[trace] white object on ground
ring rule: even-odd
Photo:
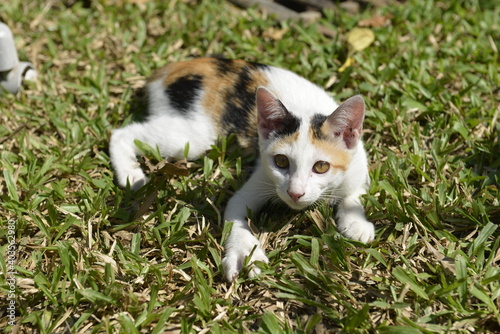
[[[0,87],[0,93],[5,90],[15,95],[20,89],[23,79],[28,80],[33,80],[37,78],[37,73],[34,69],[32,64],[28,62],[20,62],[18,58],[17,50],[16,50],[12,33],[8,26],[0,21]]]

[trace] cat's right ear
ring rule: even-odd
[[[359,95],[355,95],[344,102],[328,117],[328,121],[324,123],[329,127],[328,132],[333,133],[335,137],[339,137],[342,138],[347,148],[350,149],[354,148],[358,142],[361,136],[363,127],[363,122],[365,114],[365,104],[363,98]]]
[[[268,139],[271,133],[273,132],[282,130],[284,126],[284,120],[288,117],[289,113],[277,97],[267,89],[263,87],[259,87],[256,93],[257,114],[258,124],[258,129],[259,133],[264,139]]]

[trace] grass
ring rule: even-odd
[[[21,59],[34,62],[40,77],[16,96],[6,94],[0,98],[0,195],[0,220],[3,228],[15,224],[17,281],[15,326],[11,326],[6,312],[9,301],[7,228],[0,229],[0,271],[0,328],[19,333],[230,333],[234,332],[295,333],[495,333],[500,327],[499,177],[500,173],[499,72],[500,8],[489,1],[410,1],[381,8],[366,7],[359,15],[328,11],[319,22],[337,33],[336,39],[319,33],[316,24],[280,23],[254,9],[242,12],[223,1],[147,1],[138,6],[125,1],[92,1],[89,9],[81,2],[33,1],[12,0],[0,3],[0,19],[12,28]],[[208,54],[218,54],[289,68],[323,86],[340,100],[356,93],[364,94],[368,107],[364,138],[371,162],[372,187],[365,199],[368,216],[377,226],[376,241],[368,245],[342,238],[335,230],[331,207],[297,214],[266,212],[253,218],[271,262],[255,280],[241,276],[233,285],[225,282],[221,273],[222,243],[228,232],[221,215],[229,197],[249,176],[249,159],[231,147],[232,139],[223,140],[202,159],[188,164],[190,176],[160,175],[138,198],[114,185],[107,149],[110,130],[131,121],[130,102],[152,71],[170,62]],[[372,28],[376,41],[368,48],[353,55],[355,63],[343,72],[338,71],[348,55],[345,35],[360,22],[377,14],[390,18],[388,24]]]

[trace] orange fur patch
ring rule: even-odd
[[[279,150],[285,147],[293,145],[293,143],[297,141],[299,137],[299,131],[298,131],[294,133],[294,134],[282,137],[281,137],[278,139],[276,141],[273,145],[274,145],[274,149]]]
[[[332,167],[329,172],[334,172],[339,169],[345,171],[347,170],[349,165],[351,161],[351,153],[340,145],[342,144],[333,140],[329,140],[315,139],[311,136],[310,138],[312,143],[318,150],[322,152],[328,157],[326,160]],[[285,147],[292,145],[297,141],[299,137],[299,133],[297,132],[292,135],[280,138],[274,143],[274,150],[278,151]]]
[[[228,112],[226,106],[231,101],[236,107],[244,107],[241,100],[236,99],[230,95],[232,91],[234,97],[234,89],[243,71],[247,71],[250,80],[244,88],[246,90],[242,94],[250,93],[254,94],[258,87],[267,85],[268,81],[264,73],[257,67],[243,60],[222,60],[215,58],[199,58],[170,64],[159,70],[151,77],[149,81],[162,80],[163,86],[166,88],[174,83],[178,80],[189,75],[197,75],[201,76],[203,85],[202,106],[211,117],[217,127],[218,132],[225,135],[221,122],[224,112]],[[237,133],[239,142],[244,148],[252,145],[250,138],[255,137],[257,122],[257,115],[255,107],[247,116],[248,123],[252,127],[247,129],[241,129],[242,133]]]
[[[326,161],[329,162],[333,169],[340,169],[346,171],[351,161],[351,154],[345,149],[340,148],[338,144],[337,146],[334,142],[326,140],[320,140],[315,143],[316,147],[326,154],[330,158]]]
[[[351,160],[351,155],[348,150],[342,147],[342,144],[339,139],[334,138],[331,134],[332,133],[330,127],[326,124],[329,122],[325,122],[321,128],[322,134],[324,139],[317,138],[312,128],[309,128],[309,137],[311,142],[314,146],[318,148],[330,157],[328,161],[332,166],[332,167],[346,171]]]

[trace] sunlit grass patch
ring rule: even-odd
[[[325,12],[320,24],[336,31],[336,39],[319,33],[316,25],[293,22],[280,23],[254,9],[243,11],[221,1],[150,1],[140,5],[105,1],[77,2],[70,6],[53,2],[13,0],[0,4],[0,19],[12,28],[21,59],[34,62],[40,77],[17,95],[0,96],[0,219],[2,226],[16,222],[16,321],[20,332],[60,333],[65,332],[124,333],[202,332],[219,333],[259,331],[263,333],[381,332],[386,333],[496,332],[499,327],[499,243],[500,83],[498,71],[499,9],[486,1],[410,1],[381,8],[369,7],[355,15],[333,10]],[[271,262],[260,265],[263,274],[250,280],[243,274],[233,285],[223,280],[221,258],[229,227],[223,225],[223,212],[228,199],[243,184],[252,170],[253,155],[236,149],[232,138],[222,140],[202,159],[181,165],[190,175],[163,170],[153,148],[147,148],[152,180],[138,195],[115,185],[107,151],[110,130],[131,122],[141,112],[140,89],[154,70],[172,61],[212,54],[266,63],[290,69],[325,87],[339,100],[361,92],[368,104],[364,140],[370,156],[372,187],[365,199],[368,216],[377,226],[376,240],[369,245],[344,239],[335,229],[334,209],[325,205],[300,214],[274,208],[251,217]],[[353,65],[339,72],[348,55],[345,35],[361,21],[377,14],[389,18],[387,24],[371,28],[376,40],[366,49],[353,54]],[[7,256],[0,256],[0,308],[7,308]],[[7,228],[0,229],[1,254],[7,254]],[[5,313],[1,313],[1,327],[12,330]]]

